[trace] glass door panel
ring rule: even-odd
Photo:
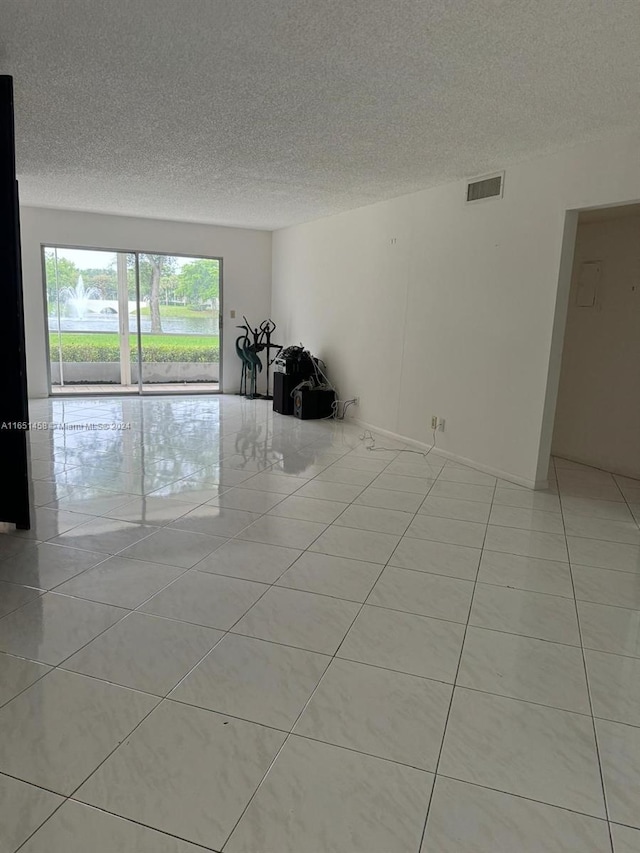
[[[220,376],[220,295],[221,261],[217,259],[134,252],[130,253],[57,247],[43,247],[51,387],[52,393],[151,393],[186,390],[218,391]]]
[[[180,390],[218,390],[220,367],[220,332],[219,319],[220,261],[215,259],[139,253],[142,380],[143,391]]]
[[[128,347],[123,310],[125,304],[127,256],[117,252],[53,247],[44,247],[44,258],[50,370],[52,391],[81,391],[92,392],[120,390],[131,385],[126,368],[128,361]]]

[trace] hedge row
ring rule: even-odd
[[[187,346],[170,343],[155,343],[143,345],[143,362],[152,363],[180,362],[199,363],[219,362],[219,346]],[[97,335],[98,341],[89,343],[62,341],[62,362],[120,362],[119,344],[109,343],[100,343]],[[131,348],[131,360],[137,363],[138,357],[137,349]],[[57,350],[54,346],[53,351],[57,360]]]

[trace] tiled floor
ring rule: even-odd
[[[548,491],[535,493],[431,454],[426,459],[382,438],[386,451],[369,452],[356,425],[298,421],[272,414],[267,403],[231,397],[39,400],[31,406],[31,421],[66,422],[67,430],[33,430],[30,437],[34,528],[24,533],[4,524],[0,541],[0,845],[1,853],[205,853],[640,853],[640,482],[555,459]],[[82,429],[81,425],[122,423],[131,429]]]

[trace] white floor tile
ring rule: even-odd
[[[435,770],[443,736],[452,690],[450,685],[358,663],[335,659],[328,668],[294,730],[297,734],[426,770]]]
[[[592,539],[580,538],[568,536],[567,540],[571,562],[585,565],[622,571],[640,573],[640,545],[623,544]]]
[[[580,601],[578,601],[578,610],[583,644],[585,648],[635,657],[640,657],[640,611]]]
[[[114,556],[107,559],[94,568],[85,571],[57,587],[56,592],[80,598],[130,609],[134,609],[181,575],[185,569],[155,563],[151,563]]]
[[[448,461],[444,466],[438,478],[441,481],[446,481],[460,483],[482,485],[493,487],[496,485],[496,477],[476,470],[472,468]]]
[[[52,667],[3,653],[0,656],[0,706],[4,705],[32,684],[49,672]]]
[[[0,771],[60,794],[69,796],[127,736],[153,708],[158,700],[147,695],[72,673],[54,670],[0,710]]]
[[[316,479],[320,481],[347,484],[357,486],[365,487],[372,483],[376,478],[378,472],[373,472],[356,470],[338,464],[334,464],[317,474]]]
[[[439,497],[458,500],[483,502],[484,503],[491,503],[494,493],[494,487],[492,486],[450,482],[438,479],[429,493],[429,497]]]
[[[585,649],[585,659],[588,676],[594,716],[640,727],[640,659],[616,655]]]
[[[188,504],[184,502],[162,497],[139,497],[104,514],[105,516],[122,520],[133,523],[155,526],[167,524],[177,519],[191,510],[196,508],[197,503]]]
[[[220,850],[270,765],[286,736],[278,731],[175,702],[164,701],[76,793],[76,799],[208,848]]]
[[[352,623],[360,607],[358,603],[295,590],[271,587],[260,600],[234,627],[234,632],[257,638],[326,654],[334,654]]]
[[[614,501],[623,502],[624,498],[618,486],[612,481],[612,484],[589,480],[588,478],[576,478],[572,480],[559,481],[559,488],[561,496],[568,496],[586,498],[607,501]]]
[[[301,554],[300,550],[234,539],[226,542],[196,566],[197,570],[235,577],[270,584],[276,581]]]
[[[454,680],[464,637],[464,626],[452,622],[365,605],[347,635],[338,652],[338,657],[450,683]]]
[[[342,512],[335,522],[336,526],[344,526],[358,529],[376,531],[383,533],[395,534],[401,536],[408,528],[414,516],[410,513],[382,508],[353,504]]]
[[[306,552],[276,581],[279,586],[355,601],[364,602],[380,574],[382,566],[378,564],[332,556],[318,553]]]
[[[604,782],[605,791],[610,820],[640,829],[640,816],[637,793],[640,786],[640,728],[614,722],[597,719],[596,724],[596,732]]]
[[[157,528],[150,526],[129,523],[118,519],[96,518],[70,530],[50,540],[52,544],[62,545],[91,551],[104,552],[108,554],[114,554],[155,532]]]
[[[209,501],[209,505],[248,511],[256,513],[262,513],[267,512],[283,500],[283,496],[277,493],[263,492],[253,490],[232,488],[225,492],[221,495]]]
[[[301,421],[274,413],[268,401],[219,396],[31,400],[31,419],[70,422],[129,421],[127,434],[70,431],[31,436],[33,528],[25,532],[0,523],[0,797],[11,804],[10,841],[27,853],[194,852],[198,850],[359,853],[640,853],[637,813],[640,653],[640,482],[559,458],[550,460],[548,489],[534,491],[432,453],[409,453],[402,442],[375,435],[376,452],[354,422]],[[100,808],[69,800],[47,820],[34,791],[71,791],[93,773],[81,790]],[[608,838],[591,712],[597,721],[615,851]],[[422,843],[435,766],[440,770]]]
[[[310,548],[311,551],[336,556],[383,564],[388,561],[400,540],[399,536],[371,531],[359,530],[353,528],[341,527],[332,525],[314,541]]]
[[[592,721],[589,717],[526,702],[456,687],[446,733],[439,768],[442,775],[598,817],[606,816]]]
[[[347,508],[348,504],[324,500],[300,497],[293,495],[286,498],[271,510],[268,514],[289,518],[330,524]]]
[[[364,486],[357,486],[341,483],[335,483],[314,479],[304,485],[296,491],[296,496],[315,499],[319,499],[338,502],[352,502],[363,490]]]
[[[141,611],[146,613],[226,631],[236,623],[269,588],[263,584],[231,577],[191,570],[160,592],[151,598],[142,606]]]
[[[37,507],[31,514],[31,530],[13,530],[12,535],[23,538],[36,539],[40,541],[46,541],[93,519],[91,515],[81,513],[60,511],[46,507]]]
[[[371,853],[375,850],[397,853],[418,849],[433,778],[431,774],[359,753],[298,737],[291,736],[224,849],[229,853],[255,853],[258,849],[283,853],[325,853],[344,849],[345,839],[350,853]]]
[[[291,730],[298,716],[317,685],[331,659],[327,656],[249,637],[228,634],[187,676],[171,694],[171,699],[287,731]]]
[[[573,598],[573,590],[570,567],[565,563],[484,550],[481,558],[478,581],[486,583]]]
[[[606,821],[475,785],[439,776],[436,782],[421,853],[526,853],[577,853],[610,853],[609,835]]]
[[[0,774],[0,802],[2,806],[2,837],[3,849],[12,853],[20,847],[29,836],[64,802],[64,798],[58,795],[2,774]]]
[[[173,529],[164,528],[153,533],[145,539],[123,550],[119,556],[145,561],[161,563],[186,569],[192,567],[226,542],[226,538]]]
[[[47,593],[0,619],[0,651],[53,665],[58,664],[123,617],[127,611],[123,609],[51,593]]]
[[[450,518],[487,524],[491,509],[490,505],[474,501],[462,500],[428,495],[418,510],[419,513],[437,517]]]
[[[426,540],[404,537],[401,541],[389,560],[389,564],[398,567],[472,580],[476,578],[481,553],[480,549]]]
[[[21,850],[25,853],[85,853],[89,849],[96,853],[113,853],[117,851],[134,851],[138,853],[203,853],[203,849],[170,836],[69,799]]]
[[[467,624],[474,588],[473,582],[429,573],[393,567],[386,567],[367,598],[367,604]]]
[[[537,639],[468,626],[457,680],[457,684],[465,687],[585,714],[590,714],[590,707],[581,649]]]
[[[481,548],[485,537],[486,524],[432,516],[421,514],[417,514],[405,533],[409,537],[419,538],[477,548]]]
[[[576,599],[581,600],[621,607],[640,609],[640,573],[630,573],[586,566],[573,565],[572,570]]]
[[[640,545],[640,529],[632,518],[627,521],[595,518],[564,512],[564,519],[567,535],[636,545]]]
[[[282,496],[290,495],[299,490],[306,484],[307,480],[301,478],[286,476],[284,474],[267,472],[262,472],[239,484],[239,488],[277,493],[284,495]]]
[[[355,499],[354,504],[380,508],[409,513],[415,513],[421,505],[423,499],[422,495],[409,492],[400,492],[387,489],[378,488],[372,485],[367,488]]]
[[[304,549],[310,546],[323,532],[328,525],[320,523],[289,518],[285,518],[269,515],[265,515],[248,526],[238,535],[238,539],[253,541],[283,547],[298,549]]]
[[[257,513],[214,506],[204,504],[184,515],[169,525],[170,529],[176,529],[196,532],[218,537],[231,538],[260,517]]]
[[[491,512],[490,524],[506,527],[511,527],[549,533],[564,534],[563,518],[559,513],[521,507],[494,505]]]
[[[611,830],[614,847],[614,853],[640,853],[640,830],[611,823]]]
[[[66,669],[144,692],[164,696],[208,653],[223,636],[221,631],[140,613],[131,613],[127,617],[87,645],[64,663]]]
[[[504,527],[500,527],[490,524],[487,529],[485,548],[492,551],[499,551],[512,554],[566,562],[568,559],[566,542],[563,534],[548,533]]]
[[[44,594],[45,590],[38,589],[0,581],[0,618],[10,613]]]
[[[478,583],[475,591],[469,624],[474,626],[556,642],[579,646],[580,642],[575,606],[572,600],[558,596]]]
[[[0,561],[0,580],[43,589],[51,589],[108,558],[107,554],[43,543],[29,550]]]
[[[562,496],[562,503],[563,511],[574,516],[583,516],[587,517],[623,521],[632,521],[632,516],[626,504],[615,501],[602,501],[594,499],[583,498],[568,496]]]
[[[541,491],[522,490],[510,488],[497,488],[495,492],[494,505],[517,507],[542,511],[555,512],[560,512],[560,501],[557,495],[549,492]]]
[[[374,480],[373,484],[375,488],[413,493],[425,496],[429,493],[434,483],[433,478],[423,478],[393,474],[382,473]]]

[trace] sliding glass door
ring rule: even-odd
[[[152,393],[178,391],[218,391],[220,376],[220,336],[221,260],[216,259],[136,252],[120,252],[43,246],[51,393]]]
[[[220,358],[219,296],[220,290],[220,260],[155,254],[139,254],[139,276],[141,301],[141,380],[143,389],[150,390],[159,385],[175,386],[219,382]]]

